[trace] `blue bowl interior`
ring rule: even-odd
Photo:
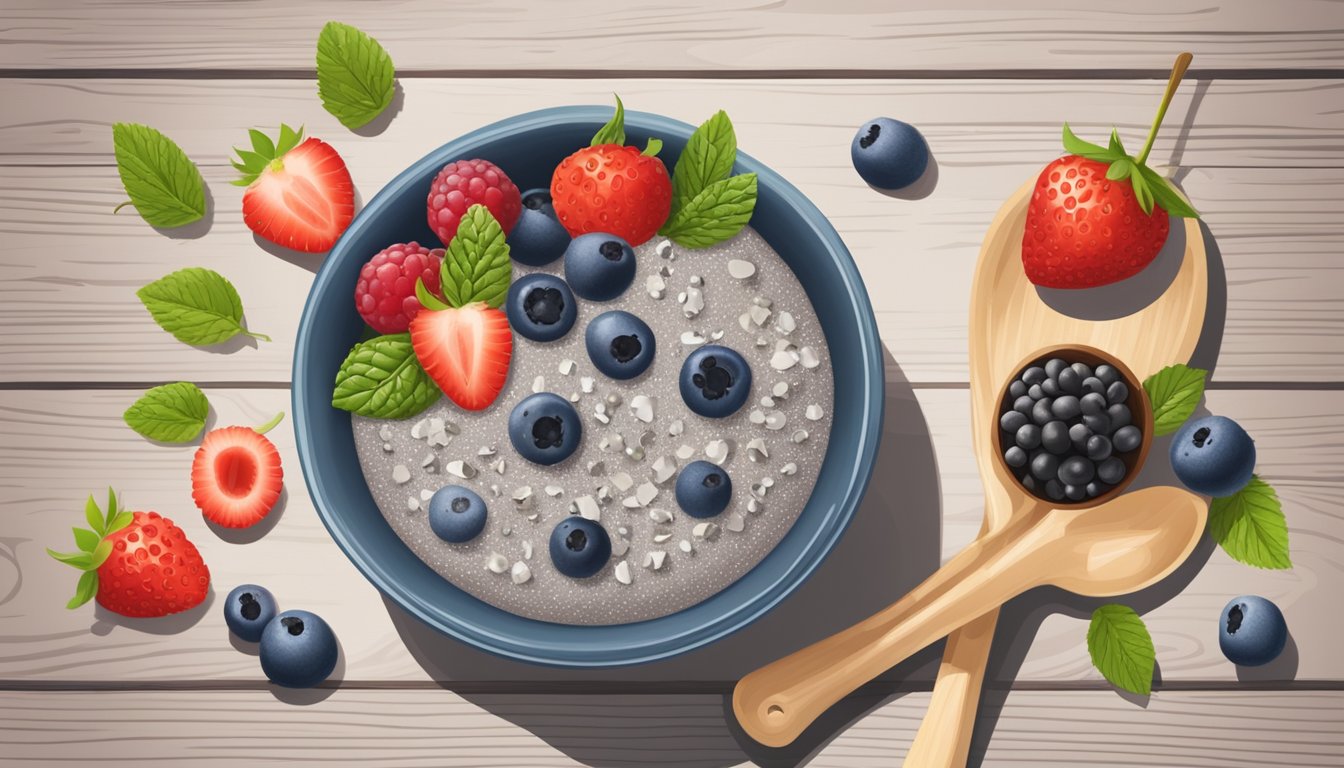
[[[426,223],[425,198],[431,179],[447,161],[475,156],[497,162],[523,190],[549,186],[551,169],[591,137],[610,116],[611,107],[560,107],[529,113],[481,128],[436,150],[395,178],[365,206],[325,261],[317,275],[301,319],[293,370],[293,405],[299,453],[307,486],[324,524],[347,555],[374,585],[419,619],[463,641],[495,654],[534,663],[573,667],[608,667],[659,660],[702,646],[745,626],[777,604],[811,573],[843,533],[866,488],[878,444],[883,406],[883,371],[878,337],[868,297],[847,249],[823,215],[789,183],[740,151],[735,172],[759,174],[759,197],[752,224],[803,281],[829,343],[835,378],[834,426],[817,485],[797,523],[774,550],[742,579],[705,601],[677,613],[650,621],[610,626],[568,626],[523,618],[490,606],[453,586],[415,556],[387,525],[367,489],[354,446],[350,415],[330,406],[332,383],[342,360],[365,328],[351,301],[358,271],[368,257],[390,243],[415,239],[432,246],[438,242]],[[642,146],[651,135],[665,141],[660,157],[672,168],[693,126],[651,114],[626,112],[627,143]]]

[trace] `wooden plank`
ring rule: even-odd
[[[1049,0],[1007,5],[979,0],[898,3],[801,1],[779,4],[701,0],[614,5],[596,0],[503,6],[484,0],[465,0],[448,4],[424,0],[397,3],[395,12],[358,2],[293,2],[285,8],[286,24],[256,24],[274,10],[257,1],[203,4],[166,2],[102,3],[85,0],[54,5],[38,0],[11,0],[0,13],[0,68],[256,68],[262,51],[266,68],[311,70],[316,32],[330,18],[358,25],[379,38],[402,69],[505,70],[591,69],[608,73],[629,70],[915,70],[1159,68],[1168,64],[1177,47],[1196,51],[1198,66],[1212,68],[1338,68],[1344,41],[1339,6],[1320,0],[1181,7],[1155,0],[1135,0],[1118,9]]]
[[[0,407],[0,484],[4,497],[0,551],[0,680],[97,681],[258,680],[256,659],[232,648],[217,600],[237,583],[260,582],[274,591],[284,606],[310,608],[328,619],[342,640],[344,679],[382,681],[725,681],[846,625],[899,597],[936,567],[935,551],[945,559],[972,539],[980,525],[982,497],[969,443],[967,393],[963,390],[920,390],[916,400],[894,387],[889,392],[883,449],[870,490],[850,532],[817,574],[781,607],[751,627],[706,649],[665,663],[605,672],[570,672],[519,665],[474,652],[430,630],[382,600],[328,538],[303,488],[290,428],[272,432],[285,464],[288,498],[271,529],[222,538],[207,528],[191,504],[188,471],[193,448],[156,446],[136,438],[118,418],[135,391],[7,391]],[[1337,479],[1344,449],[1336,436],[1344,429],[1344,393],[1213,391],[1207,407],[1238,418],[1257,439],[1260,471],[1280,492],[1290,524],[1295,569],[1284,572],[1256,571],[1206,548],[1207,563],[1128,601],[1146,612],[1164,680],[1236,681],[1239,673],[1218,652],[1215,630],[1218,612],[1230,596],[1260,593],[1282,605],[1297,643],[1280,664],[1254,674],[1271,679],[1344,679],[1344,663],[1332,642],[1344,557],[1344,494]],[[182,525],[212,568],[216,597],[208,608],[165,621],[126,621],[89,608],[61,610],[75,581],[73,571],[45,556],[42,547],[67,544],[84,493],[114,483],[131,507],[157,509]],[[1086,620],[1095,603],[1045,591],[1026,596],[1009,607],[994,677],[1003,681],[1099,681],[1085,651]],[[209,390],[219,424],[258,424],[288,404],[285,390]],[[930,680],[937,657],[928,652],[886,676],[890,680]],[[1165,450],[1160,442],[1144,478],[1161,481]]]
[[[537,768],[590,765],[651,766],[749,766],[805,763],[816,768],[874,768],[893,765],[906,752],[929,696],[919,692],[892,699],[846,701],[855,722],[836,722],[789,748],[768,751],[736,733],[722,695],[618,695],[457,694],[436,690],[341,690],[310,692],[231,691],[171,692],[0,692],[0,765],[97,762],[104,766],[139,766],[153,761],[171,764],[277,766],[303,760],[329,765],[433,766],[439,768],[524,765]],[[1289,765],[1301,768],[1344,765],[1344,738],[1337,725],[1344,716],[1344,692],[1160,692],[1141,706],[1109,692],[1014,692],[1002,702],[996,722],[984,724],[971,758],[985,768],[1148,765],[1217,768]]]
[[[200,83],[45,81],[7,84],[18,114],[0,133],[8,166],[0,176],[0,291],[0,350],[8,360],[0,381],[127,381],[171,375],[214,381],[288,381],[297,320],[318,256],[274,256],[258,247],[239,219],[241,190],[228,184],[233,170],[218,166],[252,121],[271,120],[293,102],[311,127],[330,121],[307,95],[308,86],[288,81]],[[835,82],[830,85],[647,81],[625,94],[630,105],[675,104],[669,113],[692,120],[721,104],[732,104],[744,146],[792,180],[826,212],[846,240],[870,288],[882,336],[904,377],[916,382],[965,381],[965,309],[980,237],[1000,202],[1057,151],[1056,126],[1082,101],[1146,121],[1153,88],[1149,83],[1063,84],[1068,110],[1040,83]],[[1217,377],[1230,381],[1338,381],[1344,378],[1344,351],[1334,341],[1344,324],[1336,257],[1344,235],[1341,127],[1332,115],[1344,108],[1344,82],[1318,83],[1215,83],[1199,99],[1199,124],[1209,117],[1208,133],[1183,149],[1168,144],[1157,156],[1181,159],[1183,181],[1220,245],[1227,278],[1226,327]],[[481,123],[536,106],[606,99],[592,84],[553,83],[416,80],[405,111],[375,140],[328,132],[347,159],[365,199],[429,147]],[[169,130],[202,163],[216,206],[207,238],[175,239],[156,234],[130,211],[110,212],[124,197],[110,162],[109,121],[140,118]],[[226,354],[208,354],[179,344],[150,323],[133,290],[176,267],[211,266],[236,281],[253,327],[276,340]],[[906,202],[875,194],[857,181],[845,153],[850,124],[862,118],[854,103],[897,103],[926,129],[940,162],[938,189],[927,199]],[[484,98],[484,105],[435,117],[457,90]],[[806,124],[792,124],[782,109],[818,116]],[[1018,114],[1034,115],[1027,124],[999,118]],[[139,370],[125,365],[133,351]],[[1325,166],[1284,169],[1277,164]]]

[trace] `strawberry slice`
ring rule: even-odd
[[[290,249],[313,253],[328,251],[352,221],[354,210],[354,188],[345,163],[331,146],[316,138],[303,139],[302,131],[283,125],[276,143],[258,130],[249,130],[253,151],[235,149],[240,159],[232,163],[243,175],[234,184],[247,187],[243,197],[243,216],[248,227],[259,236]]]
[[[278,423],[283,413],[259,429],[238,426],[215,429],[208,433],[194,457],[191,474],[193,499],[206,518],[217,525],[228,528],[245,528],[259,522],[272,510],[279,498],[283,481],[283,473],[278,451],[263,433]]]
[[[411,322],[409,329],[414,352],[425,371],[451,400],[466,410],[479,411],[492,405],[507,381],[512,350],[512,337],[505,313],[482,302],[474,302],[458,309],[431,302],[437,305],[421,310]]]

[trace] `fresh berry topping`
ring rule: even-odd
[[[487,506],[483,499],[473,491],[461,486],[449,485],[441,488],[431,496],[428,508],[428,518],[431,529],[440,539],[452,543],[462,543],[472,540],[483,531],[487,518]]]
[[[567,400],[553,393],[544,392],[531,395],[520,402],[511,412],[508,424],[510,442],[521,457],[535,464],[552,465],[560,462],[572,455],[579,446],[582,436],[582,423],[573,407]]]
[[[232,163],[243,175],[235,184],[247,187],[242,200],[243,217],[248,227],[259,236],[287,248],[312,253],[328,251],[352,221],[354,210],[354,188],[345,163],[331,146],[316,138],[302,139],[302,130],[295,131],[283,125],[275,143],[259,131],[250,131],[253,151],[236,150],[242,160]]]
[[[604,313],[591,320],[585,332],[585,345],[589,358],[600,372],[614,379],[631,379],[645,372],[653,362],[656,350],[656,339],[650,327],[636,316],[624,311],[617,310]]]
[[[416,279],[422,280],[429,291],[436,294],[440,291],[440,266],[444,251],[440,249],[429,249],[414,242],[389,246],[377,254],[362,267],[355,291],[356,308],[367,324],[381,334],[405,333],[408,329],[410,322],[422,308],[415,291]]]
[[[515,262],[530,266],[544,266],[562,257],[570,242],[570,235],[556,218],[549,191],[544,189],[534,189],[524,193],[522,200],[523,209],[515,226],[508,236],[511,257]]]
[[[307,611],[291,610],[280,614],[266,625],[260,638],[259,657],[263,672],[274,684],[292,688],[305,688],[315,686],[328,678],[335,668],[339,654],[339,645],[330,627],[321,617]]]
[[[1224,607],[1219,620],[1219,645],[1225,657],[1239,666],[1262,666],[1279,657],[1286,645],[1288,638],[1288,629],[1282,612],[1272,601],[1259,596],[1248,595],[1235,598]]]
[[[261,638],[265,626],[276,616],[278,609],[274,596],[266,588],[251,584],[244,584],[233,589],[225,599],[224,614],[226,624],[232,633],[247,642],[258,642]]]
[[[513,283],[510,287],[505,306],[510,326],[521,335],[534,341],[547,342],[562,338],[571,330],[577,318],[578,308],[574,295],[564,280],[556,276],[543,273],[536,273],[526,276]]]
[[[605,529],[598,523],[583,517],[569,516],[561,521],[553,530],[549,542],[549,549],[553,564],[562,575],[577,579],[588,578],[600,572],[610,559],[612,548],[610,538]]]
[[[575,293],[584,298],[593,301],[609,301],[622,295],[633,283],[636,273],[636,256],[630,245],[619,236],[603,232],[595,232],[579,236],[570,242],[564,254],[564,265],[566,279]]]
[[[860,127],[851,144],[851,160],[856,170],[865,182],[880,190],[899,190],[917,181],[927,168],[929,157],[928,145],[918,130],[909,124],[880,116]]]
[[[256,524],[272,510],[279,498],[284,480],[279,453],[263,433],[279,421],[275,422],[260,429],[238,426],[215,429],[208,433],[195,454],[191,474],[193,499],[206,518],[215,524],[227,528],[244,528]]]
[[[477,301],[464,307],[422,311],[411,321],[410,332],[413,349],[424,370],[453,402],[465,409],[474,411],[483,410],[494,402],[506,383],[513,345],[509,324],[504,313]]]
[[[687,515],[698,518],[707,518],[716,516],[725,510],[732,497],[732,480],[722,467],[706,461],[695,461],[683,468],[677,478],[675,485],[675,495],[678,505]]]
[[[517,187],[501,169],[492,162],[479,159],[453,161],[443,167],[433,181],[427,199],[427,213],[429,226],[446,246],[456,236],[461,218],[473,204],[484,205],[495,218],[506,235],[511,231],[518,220],[522,209],[521,196]]]
[[[682,399],[693,412],[709,418],[723,418],[739,410],[749,397],[752,377],[750,367],[742,356],[733,349],[717,345],[705,345],[690,354],[683,364],[679,379],[679,386]]]
[[[1221,416],[1208,416],[1187,422],[1176,435],[1171,444],[1170,455],[1173,470],[1181,483],[1195,492],[1213,497],[1233,496],[1250,482],[1255,467],[1256,453],[1254,441],[1241,426],[1231,419]],[[1118,432],[1116,442],[1119,447]]]

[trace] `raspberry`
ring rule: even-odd
[[[426,287],[431,293],[437,294],[440,288],[440,266],[444,249],[428,249],[415,242],[405,244],[394,244],[379,252],[361,268],[355,291],[356,308],[367,324],[382,334],[407,332],[410,322],[422,307],[414,290],[417,278],[423,279]]]
[[[500,225],[506,235],[511,231],[521,212],[521,195],[517,187],[499,167],[487,160],[474,159],[450,162],[443,167],[432,183],[427,200],[427,214],[429,226],[446,246],[456,234],[460,218],[473,204],[485,205]]]

